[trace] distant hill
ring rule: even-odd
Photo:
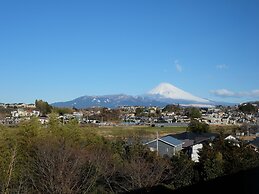
[[[98,107],[102,107],[115,108],[119,106],[156,106],[163,107],[168,104],[179,104],[185,106],[211,107],[217,105],[234,105],[229,103],[219,103],[206,99],[195,96],[168,83],[161,83],[156,87],[146,94],[141,96],[134,96],[122,94],[114,95],[90,96],[83,96],[70,101],[53,103],[52,105],[58,107],[73,107],[77,108]]]
[[[118,95],[114,95],[94,96],[83,96],[70,101],[53,103],[52,105],[58,107],[73,107],[77,108],[98,107],[102,107],[115,108],[119,106],[159,106],[163,107],[167,104],[164,102],[156,101],[156,100],[145,97],[138,96],[134,97],[129,95],[120,94]]]

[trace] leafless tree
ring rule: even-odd
[[[84,149],[73,147],[68,144],[67,145],[65,141],[49,140],[48,141],[39,143],[37,147],[35,159],[32,168],[35,170],[31,179],[36,190],[41,193],[62,193],[66,194],[73,193],[79,193],[83,190],[89,191],[94,184],[95,180],[95,169],[93,164],[85,159],[86,153]]]
[[[166,177],[165,172],[169,167],[169,165],[166,160],[157,156],[153,153],[152,153],[148,150],[143,149],[143,150],[138,151],[134,150],[134,152],[126,161],[125,159],[122,167],[124,168],[121,170],[124,181],[125,179],[124,188],[126,191],[129,190],[146,187],[151,187],[156,185],[162,182]]]
[[[13,172],[15,164],[16,157],[17,151],[17,146],[15,146],[12,152],[10,161],[9,166],[7,172],[6,180],[4,184],[3,191],[1,191],[5,194],[7,194],[11,191],[8,190],[11,188],[9,188]]]

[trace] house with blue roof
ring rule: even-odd
[[[179,151],[181,151],[181,150],[189,156],[193,161],[198,162],[199,160],[199,151],[202,149],[204,144],[207,144],[215,139],[218,135],[219,134],[213,133],[198,133],[188,132],[184,132],[182,133],[164,136],[160,138],[157,138],[153,140],[146,143],[144,144],[149,147],[151,151],[156,151],[158,150],[159,155],[164,156],[164,155],[168,155],[170,157],[174,155]]]
[[[182,150],[183,141],[177,139],[169,135],[168,136],[164,136],[160,138],[157,138],[153,140],[146,143],[144,144],[147,145],[150,149],[152,151],[158,151],[158,154],[162,156],[168,155],[170,157],[174,155],[178,152]]]

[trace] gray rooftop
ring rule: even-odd
[[[160,140],[161,140],[175,146],[182,144],[184,143],[182,141],[175,138],[171,136],[163,136],[165,137],[161,137]]]

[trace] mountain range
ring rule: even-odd
[[[223,103],[218,103],[210,100],[195,96],[171,84],[167,83],[162,83],[144,95],[136,96],[127,95],[123,94],[112,95],[92,96],[84,96],[74,99],[70,101],[62,102],[56,102],[51,105],[58,107],[72,107],[79,108],[98,107],[102,107],[115,108],[119,106],[157,106],[162,107],[168,104],[179,104],[183,106],[193,106],[206,107],[210,107]]]

